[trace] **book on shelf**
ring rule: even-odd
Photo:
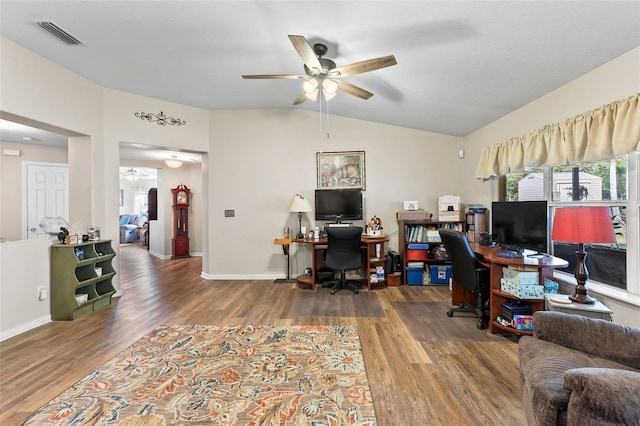
[[[420,261],[411,261],[407,262],[407,268],[424,268],[424,262]]]

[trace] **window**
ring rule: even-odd
[[[576,166],[548,167],[535,169],[522,173],[507,174],[505,192],[507,201],[549,200],[549,217],[553,218],[553,211],[557,206],[572,205],[605,205],[609,207],[617,241],[613,244],[595,244],[586,246],[587,253],[586,264],[590,274],[590,280],[625,290],[627,289],[627,217],[629,182],[628,156],[624,156],[616,159]],[[572,275],[575,268],[577,244],[552,242],[552,246],[548,251],[569,261],[569,267],[562,270]]]

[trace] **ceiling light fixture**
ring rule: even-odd
[[[312,101],[315,101],[319,92],[319,85],[322,89],[322,94],[327,102],[332,99],[337,95],[338,86],[337,82],[333,79],[320,77],[321,79],[313,78],[306,80],[303,84],[303,89],[305,93],[306,98]],[[319,79],[321,81],[321,85],[319,82]]]
[[[126,179],[131,180],[135,180],[137,172],[135,169],[131,168],[126,171]]]
[[[165,164],[171,168],[178,168],[182,166],[184,161],[178,160],[176,155],[171,155],[171,159],[165,160]]]

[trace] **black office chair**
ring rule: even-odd
[[[489,298],[489,269],[481,265],[472,250],[468,240],[464,233],[448,229],[440,229],[439,232],[441,241],[444,245],[452,267],[452,275],[454,280],[457,285],[466,290],[475,293],[477,297],[476,306],[466,302],[461,303],[458,307],[451,308],[447,313],[449,317],[453,316],[454,312],[464,312],[476,314],[478,318],[477,327],[481,330],[484,326],[484,322],[485,316],[488,316],[488,307],[484,307]]]
[[[328,246],[326,254],[325,265],[330,269],[336,271],[340,271],[340,279],[336,281],[329,281],[322,284],[322,288],[331,286],[331,295],[342,289],[350,289],[357,295],[361,282],[346,280],[345,270],[361,269],[362,263],[361,240],[362,232],[362,227],[352,226],[347,227],[329,227],[327,230]]]

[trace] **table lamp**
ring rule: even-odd
[[[299,238],[304,238],[304,234],[302,233],[301,224],[301,220],[304,212],[312,211],[312,209],[307,198],[303,195],[297,193],[293,198],[289,208],[289,212],[297,212],[298,217],[299,221],[299,232],[295,238],[301,239]]]
[[[574,207],[561,207],[555,209],[551,241],[578,243],[577,258],[577,263],[574,274],[577,282],[574,295],[569,297],[573,302],[585,304],[592,304],[596,301],[589,296],[585,285],[589,275],[585,261],[587,254],[584,248],[584,244],[595,243],[612,243],[616,242],[609,208],[604,206],[578,206]]]

